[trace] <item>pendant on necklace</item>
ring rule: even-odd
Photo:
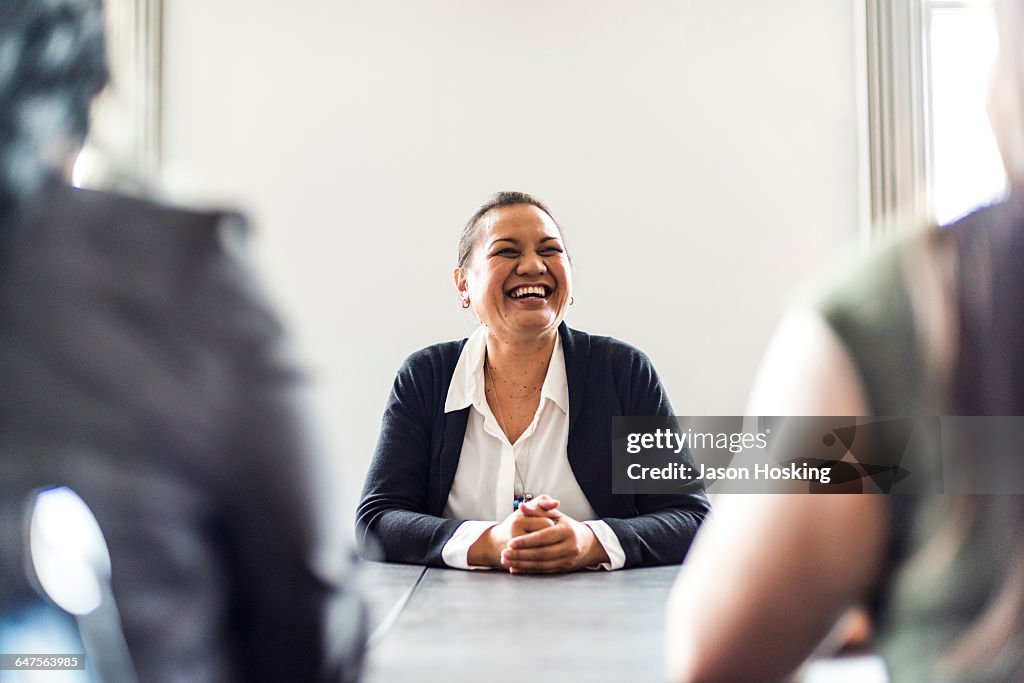
[[[533,499],[533,495],[529,493],[525,493],[521,495],[514,498],[513,506],[513,510],[517,511],[521,503],[528,502]]]

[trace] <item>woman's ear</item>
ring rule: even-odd
[[[463,302],[468,301],[468,279],[463,268],[461,267],[456,267],[453,271],[453,277],[455,285]]]

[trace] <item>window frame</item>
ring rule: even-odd
[[[870,239],[884,237],[911,226],[935,223],[933,114],[932,107],[931,22],[935,11],[992,8],[994,0],[866,0],[866,26],[869,190],[870,200]]]
[[[157,185],[162,161],[162,66],[163,0],[105,0],[104,5],[107,54],[111,80],[110,86],[96,101],[93,108],[91,131],[74,172],[74,184],[88,187],[126,190],[145,193]]]

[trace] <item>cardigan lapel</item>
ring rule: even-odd
[[[562,339],[569,395],[569,425],[567,449],[568,460],[578,484],[598,516],[608,516],[611,502],[607,495],[611,476],[611,464],[600,456],[607,451],[608,444],[594,444],[591,419],[581,413],[588,389],[587,381],[591,358],[591,340],[589,334],[568,328],[563,322],[559,329]],[[591,411],[597,406],[591,405]]]
[[[442,516],[457,471],[466,430],[471,406],[448,413],[444,409],[452,380],[459,359],[468,339],[463,339],[457,344],[452,345],[451,351],[445,356],[441,370],[444,380],[439,388],[435,398],[437,409],[434,418],[434,437],[432,445],[433,461],[431,467],[431,477],[428,487],[428,503],[432,508],[432,514]]]
[[[438,474],[438,484],[433,502],[436,515],[442,515],[454,481],[460,458],[471,406],[460,410],[449,413],[442,412],[441,417],[443,424],[441,441],[439,445]]]
[[[587,333],[571,329],[563,321],[559,327],[565,361],[569,400],[569,423],[570,441],[573,428],[579,417],[583,401],[582,400],[585,388],[586,372],[590,357],[590,337]]]

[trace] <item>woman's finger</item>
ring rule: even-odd
[[[556,544],[563,541],[568,537],[574,535],[572,529],[563,525],[556,525],[549,528],[515,537],[508,542],[508,547],[511,549],[532,548]]]
[[[535,548],[513,549],[507,548],[502,551],[501,556],[503,563],[513,566],[523,562],[552,561],[575,557],[578,553],[577,547],[567,539],[561,543]]]
[[[541,497],[521,504],[518,509],[526,516],[546,516],[557,509],[560,505],[559,501],[546,496]]]
[[[512,522],[510,535],[514,537],[533,532],[553,527],[556,523],[548,517],[522,517]]]

